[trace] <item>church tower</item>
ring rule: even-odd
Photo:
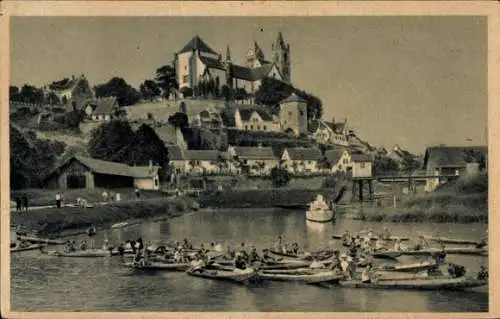
[[[254,41],[254,43],[252,47],[247,51],[246,62],[246,66],[249,68],[256,68],[262,66],[263,62],[265,62],[265,57],[263,52],[259,45],[258,45],[256,41]]]
[[[291,69],[290,44],[285,42],[281,32],[279,32],[278,36],[274,44],[272,45],[274,61],[280,70],[286,82],[291,82]]]

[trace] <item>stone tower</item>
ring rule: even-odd
[[[281,32],[279,32],[278,36],[275,42],[272,46],[274,61],[280,70],[283,76],[285,81],[291,83],[291,59],[290,44],[285,42]]]
[[[291,95],[279,103],[280,107],[280,112],[279,117],[280,121],[281,131],[287,133],[287,131],[291,129],[295,135],[306,134],[308,129],[307,114],[307,102],[298,96],[294,92]]]

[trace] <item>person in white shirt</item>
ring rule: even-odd
[[[349,279],[351,279],[349,269],[350,271],[350,264],[348,260],[348,257],[346,253],[344,253],[340,256],[341,262],[340,260],[340,265],[343,275]]]
[[[309,267],[311,269],[320,269],[325,268],[325,265],[319,261],[315,258],[313,258],[313,260]]]
[[[401,242],[402,241],[398,238],[397,238],[394,245],[394,250],[397,251],[402,251]]]
[[[385,240],[384,240],[380,237],[379,237],[376,242],[375,245],[375,250],[380,250],[384,249],[386,244]]]
[[[103,191],[102,195],[104,202],[107,202],[108,200],[108,193],[105,191]]]
[[[57,193],[55,197],[56,203],[57,208],[61,208],[61,202],[62,198],[60,194],[61,193]]]
[[[361,282],[364,283],[371,283],[372,281],[372,265],[370,264],[369,263],[363,271],[361,275]]]

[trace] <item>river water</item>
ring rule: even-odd
[[[251,312],[260,311],[381,312],[475,312],[488,311],[488,298],[487,289],[459,292],[393,291],[362,289],[331,289],[291,283],[265,282],[245,286],[193,277],[180,272],[168,272],[139,276],[120,266],[122,257],[96,258],[58,258],[41,255],[37,250],[14,254],[11,259],[11,307],[13,311],[243,311]],[[342,219],[333,224],[306,223],[304,212],[285,210],[280,211],[238,210],[239,211],[199,212],[190,213],[168,221],[142,223],[125,228],[103,231],[93,238],[98,246],[106,238],[112,241],[141,238],[153,241],[189,238],[193,243],[209,243],[216,239],[223,243],[255,245],[259,249],[266,247],[280,235],[287,241],[297,241],[306,249],[318,249],[325,246],[333,233],[340,233],[347,229],[354,231],[369,227],[378,230],[387,225],[394,235],[417,236],[421,233],[459,238],[480,239],[485,233],[487,226],[483,224],[395,224],[373,223]],[[487,265],[486,257],[453,255],[447,257],[448,261],[464,264],[471,274],[475,274],[481,264]]]

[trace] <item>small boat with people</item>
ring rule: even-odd
[[[379,266],[380,271],[381,270],[395,272],[418,272],[422,271],[436,269],[440,266],[437,262],[433,261],[425,260],[423,261],[414,263],[404,264],[384,264]]]
[[[395,259],[399,257],[404,255],[409,256],[429,256],[441,252],[448,254],[468,255],[488,256],[488,250],[471,247],[448,247],[446,248],[429,248],[414,250],[415,249],[407,250],[389,250],[377,251],[373,253],[373,257],[378,258],[384,258]]]
[[[321,194],[318,194],[313,202],[310,203],[307,211],[306,212],[306,220],[313,222],[331,222],[334,218],[334,208],[329,206],[326,202]]]
[[[123,266],[134,269],[139,270],[165,271],[185,271],[189,269],[191,265],[190,263],[160,262],[150,262],[152,261],[147,262],[142,259],[141,262],[132,261],[123,263]]]

